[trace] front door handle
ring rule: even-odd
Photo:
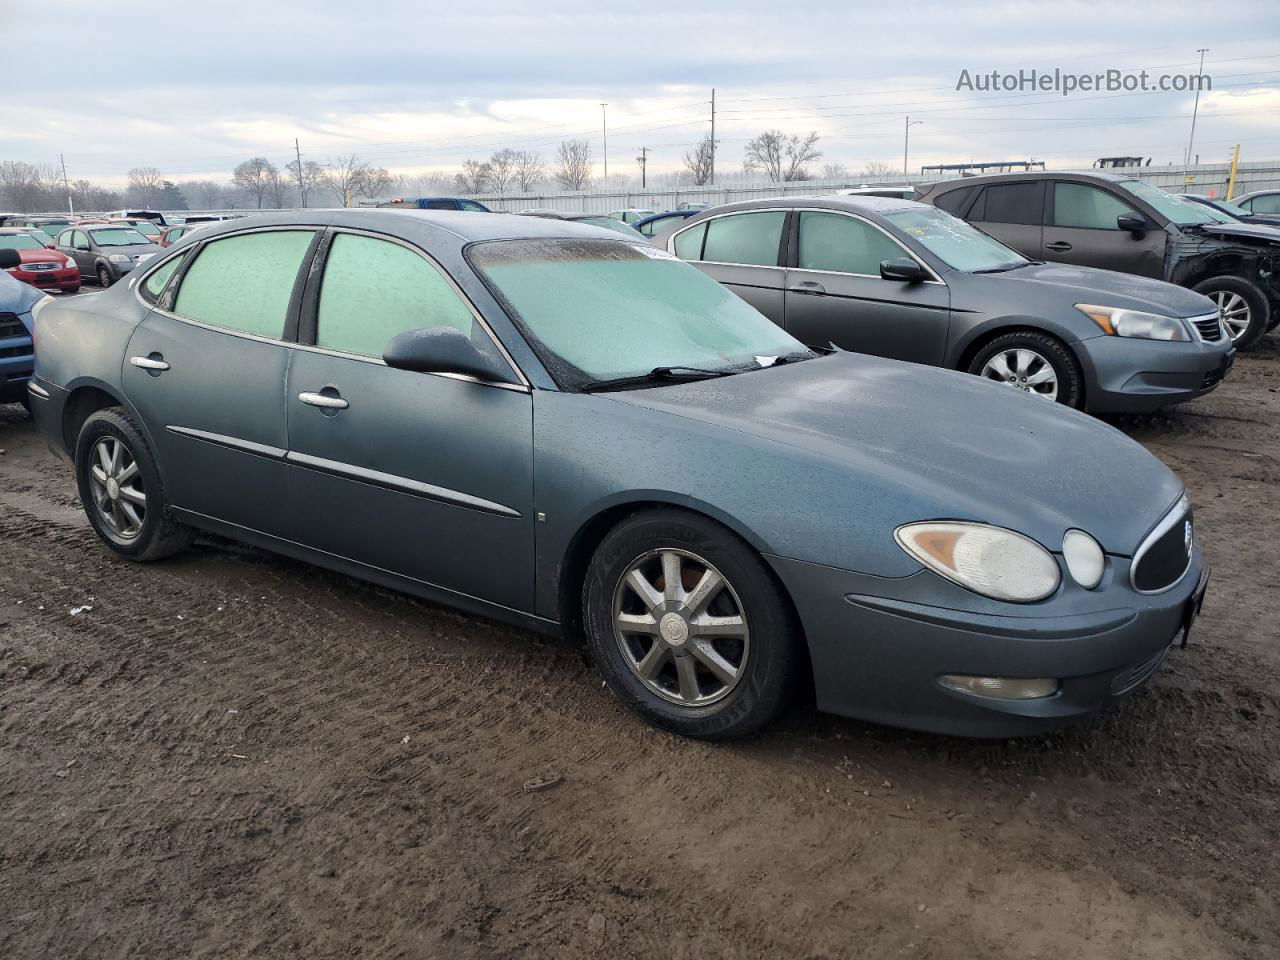
[[[336,410],[347,409],[349,405],[348,401],[340,397],[311,392],[303,392],[298,394],[298,399],[305,404],[321,408]]]
[[[1064,241],[1056,241],[1045,245],[1046,249],[1056,252],[1066,252],[1071,250],[1073,246],[1069,243]]]
[[[129,358],[129,363],[144,370],[162,372],[170,369],[170,365],[157,355],[152,356],[134,356]]]
[[[826,295],[825,287],[820,283],[812,281],[799,281],[791,288],[792,292],[820,295]]]

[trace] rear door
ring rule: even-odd
[[[689,261],[738,295],[776,323],[784,324],[784,295],[785,269],[780,266],[787,210],[753,210],[714,217],[697,223],[672,235],[670,248],[678,257]]]
[[[1166,236],[1165,231],[1116,193],[1093,184],[1053,180],[1040,259],[1106,269],[1162,279]],[[1150,226],[1140,238],[1118,227],[1117,217],[1132,214],[1148,220]]]
[[[966,218],[991,236],[1030,258],[1040,259],[1044,218],[1045,182],[1040,180],[990,184],[982,189],[970,208]]]
[[[156,305],[131,336],[122,375],[124,390],[148,428],[170,501],[180,508],[233,525],[280,536],[287,505],[285,454],[288,445],[284,388],[290,350],[283,343],[294,336],[304,265],[311,255],[317,233],[308,229],[256,230],[212,240],[185,257],[193,260],[161,290]],[[153,296],[157,277],[174,263],[172,259],[142,279],[138,295]]]
[[[527,387],[482,382],[466,377],[412,372],[388,367],[380,360],[387,342],[403,331],[441,325],[457,327],[500,363],[507,364],[486,326],[443,270],[414,247],[383,237],[342,230],[333,233],[323,271],[306,298],[302,340],[289,367],[287,391],[292,539],[329,553],[466,595],[527,612],[533,606],[532,395]]]
[[[949,319],[949,289],[937,279],[915,284],[880,277],[881,261],[900,258],[916,259],[905,247],[878,226],[853,214],[807,210],[797,212],[794,265],[785,271],[785,329],[808,346],[825,347],[833,343],[844,349],[892,358],[939,365],[944,357]]]

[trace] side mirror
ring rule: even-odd
[[[437,326],[407,331],[394,337],[384,349],[383,360],[389,367],[423,373],[451,373],[464,375],[491,382],[512,382],[509,372],[494,360],[482,353],[465,334],[453,327]]]
[[[880,274],[882,279],[916,283],[929,279],[929,274],[923,266],[911,258],[896,258],[880,262]]]
[[[77,251],[87,252],[91,251],[89,245],[85,244],[79,244],[74,247]]]
[[[17,250],[4,249],[0,249],[0,270],[7,270],[17,267],[21,262],[21,257]]]
[[[1144,217],[1130,213],[1117,216],[1117,227],[1121,230],[1127,231],[1136,234],[1143,234],[1148,227],[1147,222]]]

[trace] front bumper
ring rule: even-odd
[[[9,403],[21,401],[27,396],[27,384],[34,366],[34,348],[30,336],[0,338],[0,403]]]
[[[41,271],[26,271],[18,268],[8,271],[14,278],[40,289],[54,289],[63,290],[81,286],[81,279],[78,267]]]
[[[1187,572],[1172,588],[1160,594],[1142,595],[1130,589],[1128,559],[1108,557],[1107,572],[1098,588],[1088,592],[1068,582],[1047,602],[1024,605],[989,602],[925,570],[904,578],[884,578],[774,557],[767,558],[790,593],[806,632],[818,706],[824,711],[899,727],[960,736],[1009,737],[1040,733],[1096,713],[1141,686],[1157,670],[1172,642],[1180,642],[1193,599],[1206,575],[1197,551]],[[942,675],[1058,679],[1058,693],[1034,700],[998,700],[952,691],[938,682]]]
[[[1098,336],[1079,341],[1077,352],[1084,369],[1087,408],[1091,412],[1148,412],[1164,406],[1187,401],[1211,392],[1225,378],[1235,360],[1235,350],[1226,336],[1219,341],[1166,342],[1107,336]]]

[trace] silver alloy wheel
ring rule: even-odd
[[[1240,294],[1224,290],[1212,292],[1211,296],[1218,308],[1220,317],[1225,326],[1230,337],[1233,342],[1239,340],[1248,330],[1251,320],[1251,311],[1248,303]]]
[[[122,540],[133,540],[139,535],[145,520],[147,502],[138,465],[127,446],[115,436],[104,436],[95,443],[90,453],[90,486],[95,506],[103,522],[115,536]]]
[[[1024,347],[1018,347],[1000,351],[991,357],[982,368],[980,375],[1049,400],[1056,400],[1058,395],[1058,378],[1052,364],[1040,353]]]
[[[667,701],[683,706],[704,706],[721,700],[737,686],[744,674],[750,649],[749,629],[742,603],[728,580],[706,560],[687,551],[669,548],[649,551],[634,561],[621,578],[614,592],[613,615],[615,638],[628,666],[647,688]]]

